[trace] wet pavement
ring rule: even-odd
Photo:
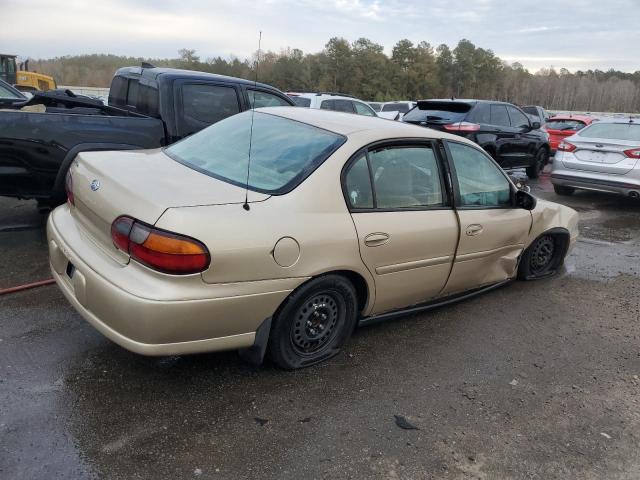
[[[0,479],[104,478],[109,479],[245,478],[572,479],[639,479],[640,471],[640,203],[613,196],[580,191],[571,197],[556,197],[546,176],[532,187],[538,196],[568,204],[580,212],[581,237],[561,274],[538,282],[516,283],[456,305],[358,330],[341,355],[322,365],[295,372],[284,372],[268,364],[258,368],[243,363],[235,353],[149,359],[128,352],[102,337],[73,311],[54,285],[0,297]],[[43,220],[34,203],[0,199],[0,288],[48,278]],[[402,416],[418,429],[408,431],[397,426],[394,415]]]

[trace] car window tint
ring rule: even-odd
[[[138,80],[132,79],[128,79],[128,87],[126,99],[126,104],[130,106],[136,106],[138,98],[138,90],[139,84]]]
[[[581,137],[592,138],[596,138],[627,141],[640,142],[640,124],[624,123],[594,123],[577,134]]]
[[[375,207],[385,209],[392,208],[430,207],[443,205],[443,197],[437,161],[432,149],[425,146],[415,147],[393,147],[370,152],[369,159],[373,178],[376,203]]]
[[[511,202],[511,184],[500,170],[486,155],[475,148],[457,143],[449,142],[449,148],[454,166],[459,188],[461,206],[494,207],[509,206]]]
[[[239,113],[240,109],[235,88],[222,86],[201,84],[185,84],[182,88],[183,112],[185,116],[203,123],[212,124],[230,116]]]
[[[513,106],[508,106],[507,109],[508,110],[511,122],[511,126],[518,128],[527,127],[531,124],[530,123],[526,115]]]
[[[522,109],[526,114],[533,115],[539,117],[539,112],[537,108],[538,107],[532,106],[524,106],[526,107],[522,107]]]
[[[355,113],[355,109],[352,101],[348,100],[345,100],[337,99],[335,100],[334,101],[334,108],[332,108],[336,111],[350,113]]]
[[[256,108],[278,106],[289,106],[290,104],[283,99],[276,95],[269,93],[261,91],[252,90],[248,90],[249,103],[252,108]]]
[[[473,109],[470,114],[468,118],[469,122],[474,122],[480,124],[491,124],[491,115],[490,111],[489,104],[483,103],[478,103]]]
[[[334,104],[335,100],[322,100],[320,108],[322,109],[331,110],[335,110],[335,108]]]
[[[373,208],[373,197],[367,160],[364,152],[357,160],[352,163],[345,177],[345,187],[349,203],[352,208]]]
[[[490,107],[491,124],[499,126],[511,126],[510,120],[508,115],[507,110],[505,105],[492,104]]]
[[[307,107],[307,108],[311,106],[311,99],[303,97],[296,96],[292,96],[294,97],[291,97],[295,104],[299,107]]]
[[[355,107],[356,113],[360,115],[371,116],[376,116],[374,111],[371,108],[364,104],[359,102],[354,101],[353,104]]]
[[[173,158],[183,164],[208,175],[241,187],[247,186],[258,191],[279,194],[290,190],[300,183],[341,146],[346,139],[340,135],[314,126],[258,111],[252,110],[230,117],[214,124],[168,147],[164,151]],[[251,145],[251,161],[249,166],[249,155]]]
[[[373,110],[377,112],[380,112],[382,107],[382,104],[378,103],[369,103]]]

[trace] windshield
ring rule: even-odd
[[[396,103],[392,104],[387,104],[382,107],[382,111],[384,112],[397,111],[401,113],[406,113],[410,110],[409,105],[410,104],[404,103]]]
[[[470,104],[460,102],[444,101],[419,101],[417,106],[404,115],[403,121],[410,122],[424,122],[438,124],[443,124],[457,122],[464,120],[464,119],[471,108]]]
[[[595,123],[581,131],[578,135],[582,137],[590,138],[609,139],[627,141],[636,141],[640,142],[640,124],[624,123]]]
[[[294,96],[290,97],[292,99],[296,106],[303,107],[310,107],[311,103],[311,99],[303,97],[299,97]]]
[[[576,131],[584,128],[585,124],[584,122],[577,120],[573,120],[569,119],[565,120],[559,119],[555,120],[551,119],[546,124],[546,130],[553,130],[570,131],[568,130]]]
[[[250,189],[266,193],[279,194],[285,193],[296,187],[346,141],[345,137],[307,124],[269,114],[255,112],[252,125],[252,112],[248,111],[227,118],[165,149],[168,155],[187,166],[218,179],[243,187],[247,184],[247,170],[251,128],[253,128],[251,143],[251,160],[248,184]]]

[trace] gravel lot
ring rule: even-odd
[[[296,372],[285,372],[268,365],[257,368],[243,363],[235,353],[149,359],[125,351],[100,335],[74,312],[54,285],[0,297],[0,479],[102,478],[123,479],[197,478],[204,479],[276,478],[471,479],[640,479],[640,204],[614,196],[582,192],[570,197],[556,197],[546,176],[533,186],[536,195],[568,204],[580,212],[582,236],[560,276],[536,282],[518,282],[466,302],[357,331],[343,353],[326,364]],[[0,288],[49,277],[42,217],[33,203],[0,199]],[[407,430],[397,427],[394,414],[418,428]]]

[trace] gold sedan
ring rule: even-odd
[[[357,325],[414,312],[483,292],[516,278],[535,279],[555,273],[577,238],[577,213],[568,207],[540,200],[516,188],[495,162],[476,145],[459,137],[397,122],[321,110],[279,107],[237,114],[162,150],[81,153],[72,163],[67,179],[68,202],[51,213],[47,226],[51,268],[59,287],[78,312],[104,335],[125,348],[144,355],[169,355],[240,349],[246,358],[259,363],[266,353],[282,368],[296,368],[312,365],[336,354]]]

